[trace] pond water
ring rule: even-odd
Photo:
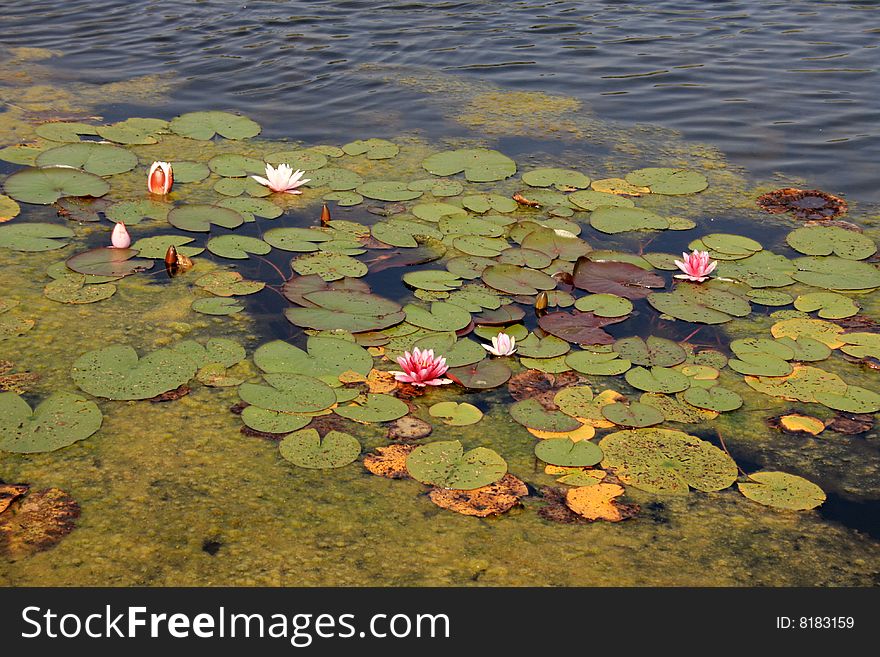
[[[146,171],[153,160],[204,162],[227,153],[261,160],[274,152],[310,149],[311,177],[338,166],[367,181],[434,178],[422,161],[438,152],[463,148],[496,149],[516,161],[517,174],[470,182],[460,173],[436,178],[461,182],[461,194],[438,191],[398,202],[382,192],[349,206],[328,201],[338,231],[337,247],[370,266],[364,280],[375,294],[403,305],[435,298],[404,283],[403,274],[440,269],[455,255],[500,257],[493,234],[521,242],[513,226],[534,221],[575,233],[610,259],[680,252],[705,235],[745,235],[787,261],[760,261],[745,276],[734,258],[723,257],[717,274],[740,283],[711,282],[741,301],[759,289],[796,296],[833,291],[860,304],[859,314],[799,334],[825,337],[834,354],[811,365],[870,392],[877,390],[878,343],[872,337],[862,362],[840,350],[842,331],[877,334],[876,256],[822,261],[837,282],[819,285],[809,278],[770,288],[754,283],[757,275],[789,275],[803,256],[834,257],[785,239],[804,223],[788,214],[767,214],[756,205],[756,197],[780,187],[816,188],[847,200],[846,220],[877,242],[880,99],[878,92],[880,9],[870,2],[261,2],[142,3],[77,1],[14,3],[0,19],[0,148],[25,143],[42,152],[62,144],[35,131],[46,122],[116,123],[135,116],[166,120],[191,112],[215,110],[245,114],[262,128],[245,139],[189,139],[163,126],[152,144],[125,144],[139,164],[110,176],[105,205],[65,204],[66,220],[55,205],[20,202],[20,215],[0,227],[46,222],[73,229],[64,249],[29,252],[0,247],[0,297],[18,304],[3,315],[34,324],[29,330],[0,335],[0,360],[39,377],[20,386],[30,406],[61,390],[96,402],[104,421],[93,435],[56,451],[27,454],[0,451],[0,481],[65,490],[80,506],[75,529],[49,550],[4,551],[0,532],[0,585],[876,585],[880,571],[880,459],[877,430],[790,435],[767,426],[766,419],[793,411],[831,421],[834,406],[762,393],[729,367],[720,368],[719,383],[743,398],[743,407],[696,423],[663,422],[662,427],[684,431],[730,453],[741,474],[769,471],[795,474],[821,487],[827,500],[815,510],[789,511],[747,500],[732,479],[718,490],[675,495],[648,490],[617,472],[638,515],[623,522],[558,523],[541,516],[543,486],[565,489],[535,456],[536,438],[517,420],[507,384],[480,392],[444,385],[413,399],[411,413],[433,424],[431,437],[412,444],[455,440],[496,451],[531,492],[508,513],[479,519],[433,505],[422,482],[374,477],[357,461],[332,469],[299,468],[281,456],[276,440],[241,433],[240,388],[206,385],[191,377],[189,395],[164,403],[108,399],[71,372],[81,355],[116,344],[129,344],[141,355],[188,341],[227,338],[244,346],[248,358],[229,369],[230,377],[260,383],[256,348],[278,338],[304,348],[307,336],[283,312],[296,306],[280,293],[296,253],[278,247],[242,260],[203,251],[192,271],[168,279],[161,265],[118,281],[116,294],[94,304],[60,303],[44,296],[49,267],[110,241],[112,205],[146,199]],[[521,174],[543,167],[573,169],[596,179],[617,178],[646,167],[678,167],[706,177],[708,188],[694,193],[621,197],[672,222],[669,230],[600,231],[595,215],[553,191],[525,184]],[[729,322],[708,324],[661,316],[654,304],[637,297],[628,320],[605,327],[613,338],[658,336],[731,357],[732,340],[799,336],[774,327],[809,311],[756,303]],[[414,205],[438,202],[460,206],[469,193],[541,197],[543,208],[492,208],[478,230],[491,241],[445,242],[444,258],[436,239],[419,249],[359,248],[367,226],[428,217]],[[264,238],[272,228],[317,226],[327,188],[311,186],[300,196],[272,194],[279,218],[258,217],[233,231],[189,232],[155,217],[128,223],[132,239],[174,234],[194,238],[197,247],[223,234]],[[214,298],[194,283],[202,275],[226,269],[269,285],[258,293],[232,297],[244,310],[227,316],[195,312],[193,300]],[[213,185],[246,178],[210,173],[210,177],[176,184],[168,201],[177,206],[228,201]],[[323,424],[354,435],[366,454],[389,443],[386,424],[337,420]],[[442,401],[469,402],[485,414],[475,425],[449,427],[427,411]],[[400,153],[380,160],[330,149],[373,137],[395,143]],[[636,403],[643,392],[624,376],[582,375],[595,393],[612,388]],[[389,356],[412,346],[401,331],[374,340]],[[667,293],[674,288],[668,258],[638,262],[662,277]],[[527,330],[538,329],[531,298],[517,297]],[[28,162],[0,160],[0,183]],[[576,255],[537,268],[571,271]],[[621,429],[600,421],[594,443]],[[520,357],[505,359],[515,374],[525,369]],[[394,369],[375,352],[377,369]]]

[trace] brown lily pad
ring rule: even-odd
[[[406,467],[406,460],[409,455],[416,447],[415,445],[396,444],[383,447],[377,447],[375,453],[368,454],[364,459],[364,465],[368,471],[375,475],[391,479],[400,479],[411,478]]]
[[[767,212],[774,214],[791,213],[795,218],[803,220],[823,220],[832,219],[846,213],[848,205],[845,200],[817,189],[809,190],[804,190],[796,188],[781,188],[760,196],[757,200],[757,205]]]
[[[51,488],[28,494],[14,501],[0,516],[0,555],[14,559],[19,559],[50,548],[57,544],[60,540],[74,529],[75,520],[80,514],[80,508],[77,502],[65,491],[55,488]]]
[[[430,500],[438,506],[465,515],[483,517],[504,513],[519,503],[520,499],[528,494],[528,489],[524,482],[508,472],[498,481],[492,484],[469,490],[456,490],[433,487],[429,493]]]
[[[612,483],[599,483],[594,485],[577,487],[568,490],[565,497],[565,503],[569,508],[580,516],[591,522],[598,520],[604,520],[612,522],[619,522],[635,516],[639,510],[639,506],[634,504],[623,504],[615,500],[626,492],[622,486]]]
[[[538,370],[531,369],[518,373],[508,381],[508,391],[515,400],[520,401],[536,397],[540,399],[551,398],[560,390],[575,384],[581,379],[576,372],[570,371],[559,374],[546,373]]]
[[[541,329],[550,334],[569,342],[584,345],[605,345],[615,342],[615,338],[601,328],[605,326],[623,321],[629,316],[615,317],[600,317],[591,312],[564,312],[560,311],[543,315],[538,322]]]
[[[280,441],[289,434],[287,433],[275,433],[262,431],[254,429],[244,424],[240,429],[240,434],[250,437],[263,438],[261,439],[276,441]]]
[[[28,484],[6,484],[0,481],[0,515],[16,500],[28,492],[29,488]]]
[[[778,416],[768,418],[766,422],[768,426],[787,434],[792,435],[817,435],[825,429],[825,423],[817,418],[796,413],[789,413]]]
[[[401,441],[406,442],[418,440],[426,437],[432,433],[432,425],[425,421],[415,417],[407,415],[392,422],[389,427],[387,437],[391,440]]]
[[[191,388],[188,385],[184,384],[177,388],[153,397],[148,401],[155,403],[175,401],[187,395],[191,392]]]
[[[652,288],[661,288],[665,286],[664,280],[658,275],[630,263],[613,261],[591,261],[586,257],[582,257],[577,261],[573,271],[573,282],[575,286],[593,293],[613,294],[632,300],[646,298],[650,293]]]
[[[0,392],[13,392],[17,394],[23,394],[28,391],[31,387],[39,378],[38,374],[30,372],[13,372],[15,365],[10,361],[4,360],[0,360]]]
[[[566,524],[586,524],[588,521],[570,509],[566,504],[566,491],[559,489],[545,486],[540,489],[542,500],[545,504],[537,512],[540,517],[548,521]]]
[[[826,428],[838,433],[850,435],[857,435],[868,431],[874,427],[874,416],[871,414],[858,414],[839,412],[832,420],[826,421]]]

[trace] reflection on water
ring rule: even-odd
[[[691,166],[709,173],[713,186],[703,195],[677,198],[665,208],[715,231],[747,232],[769,248],[780,249],[789,224],[754,209],[755,192],[781,178],[847,194],[858,222],[879,202],[874,165],[880,154],[875,45],[880,15],[870,3],[676,3],[307,2],[143,4],[77,1],[16,3],[0,19],[0,44],[54,49],[55,54],[19,51],[0,72],[9,141],[30,122],[51,116],[171,116],[198,108],[239,109],[261,122],[266,137],[335,144],[370,136],[390,137],[405,147],[389,168],[416,169],[427,149],[488,140],[527,167],[548,163],[578,167],[600,178],[655,163]],[[807,474],[829,491],[829,501],[818,513],[779,513],[750,502],[732,490],[661,500],[633,489],[627,495],[645,509],[640,519],[619,525],[553,526],[537,517],[538,500],[500,519],[464,518],[432,506],[418,484],[374,478],[355,465],[332,471],[297,470],[281,460],[273,444],[240,435],[238,417],[223,410],[239,400],[235,390],[199,388],[173,405],[117,402],[102,404],[106,422],[100,433],[61,452],[27,457],[0,456],[0,478],[72,490],[84,510],[77,529],[56,548],[20,562],[0,564],[0,584],[565,585],[845,585],[877,583],[877,434],[810,439],[770,436],[762,420],[791,406],[762,395],[751,399],[760,414],[723,416],[700,436],[710,441],[720,431],[737,462],[749,472],[767,467]],[[0,255],[4,288],[17,290],[32,315],[43,317],[16,361],[40,374],[39,395],[69,384],[69,363],[80,353],[122,340],[149,350],[183,338],[228,334],[253,349],[267,339],[299,334],[279,313],[286,303],[270,290],[246,299],[248,313],[221,319],[192,316],[190,279],[140,278],[97,307],[57,306],[41,296],[46,271],[58,254]],[[439,425],[432,437],[489,446],[505,455],[512,471],[536,485],[553,483],[533,457],[533,440],[507,413],[504,391],[479,398],[487,418],[464,431]],[[687,240],[671,230],[658,236],[605,236],[602,247],[674,252]],[[395,268],[369,279],[387,297],[406,294]],[[268,262],[251,259],[238,265],[245,276],[277,283]],[[304,203],[283,218],[285,225],[314,225],[317,205]],[[767,311],[730,330],[729,339],[768,329]],[[377,220],[363,207],[334,208],[334,217],[367,224]],[[367,427],[359,437],[367,449],[387,442],[382,431]],[[27,219],[54,220],[52,208],[27,208]],[[266,258],[286,273],[290,255],[275,251]],[[713,346],[721,331],[705,329],[696,340]],[[82,229],[90,246],[102,243],[105,233]],[[122,188],[141,191],[142,180],[120,176]],[[257,235],[265,223],[256,222],[240,232]]]

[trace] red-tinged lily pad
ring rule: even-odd
[[[304,298],[309,293],[325,290],[346,291],[369,293],[371,289],[367,283],[357,278],[346,277],[332,282],[325,281],[319,274],[311,274],[302,276],[296,276],[287,281],[282,288],[282,292],[287,299],[302,306],[312,307],[318,306]]]
[[[606,294],[612,294],[632,300],[646,298],[650,293],[652,288],[662,288],[665,284],[664,280],[656,274],[629,263],[624,262],[604,261],[593,262],[585,258],[580,258],[574,267],[573,278],[575,286],[593,293]]]
[[[539,326],[546,332],[569,342],[579,344],[611,344],[615,341],[611,335],[604,331],[602,327],[622,321],[627,317],[608,318],[599,317],[590,312],[583,313],[579,312],[556,312],[545,315],[539,319]]]
[[[510,379],[512,372],[506,364],[499,360],[485,359],[471,365],[448,369],[446,375],[460,385],[470,389],[491,389],[502,385]]]
[[[106,247],[89,250],[72,257],[66,261],[67,266],[72,270],[79,273],[89,275],[120,277],[126,276],[151,269],[154,264],[153,260],[135,258],[139,251],[132,249],[122,249]]]
[[[591,246],[581,239],[574,237],[559,235],[555,230],[547,229],[532,231],[522,241],[521,248],[543,253],[552,258],[568,261],[574,261],[592,251]]]

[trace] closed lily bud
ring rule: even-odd
[[[326,204],[323,204],[320,220],[322,226],[327,226],[331,220],[331,216],[328,208]]]
[[[535,307],[535,311],[536,315],[540,316],[546,313],[547,309],[549,305],[549,297],[546,291],[542,291],[536,296]]]
[[[167,195],[173,186],[173,171],[170,163],[166,162],[156,161],[150,167],[147,186],[150,193],[160,195]]]
[[[164,258],[164,262],[167,267],[173,267],[177,266],[178,254],[174,245],[170,245],[167,250]]]
[[[170,245],[167,250],[164,258],[164,262],[167,274],[171,277],[187,272],[193,267],[193,261],[188,257],[178,253],[174,245]]]
[[[111,236],[111,244],[113,248],[126,249],[131,245],[131,239],[123,222],[117,222],[113,230]]]

